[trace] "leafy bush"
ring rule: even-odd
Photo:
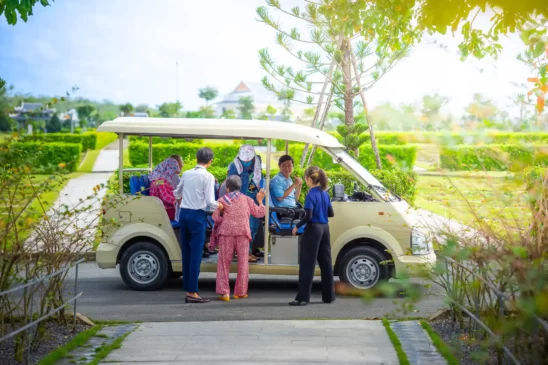
[[[85,134],[76,134],[54,133],[48,133],[50,134],[32,135],[27,135],[22,138],[23,142],[43,142],[41,143],[56,142],[69,143],[73,144],[76,143],[82,145],[82,151],[85,151],[89,149],[95,149],[97,142],[97,135],[93,133]]]
[[[31,161],[28,166],[33,173],[50,173],[58,171],[61,166],[67,172],[75,172],[80,162],[80,156],[82,149],[81,144],[71,143],[48,143],[26,142],[14,142],[5,146],[0,153],[2,159],[16,159],[20,156],[33,156],[27,158],[27,161]]]
[[[441,167],[451,170],[462,170],[466,171],[475,170],[498,171],[518,171],[529,166],[548,166],[548,160],[547,158],[548,150],[541,147],[530,145],[486,145],[477,147],[461,145],[451,148],[446,147],[441,149],[440,154],[440,159]]]
[[[181,155],[185,159],[195,160],[196,152],[205,145],[190,143],[173,143],[169,144],[152,144],[152,153],[154,166],[173,154]],[[220,144],[207,144],[213,150],[214,154],[213,166],[226,168],[233,161],[239,150],[239,146]],[[141,142],[131,142],[129,148],[129,155],[130,163],[134,166],[148,164],[148,144]]]
[[[184,139],[168,137],[164,137],[152,136],[152,144],[169,144],[190,143],[199,144],[203,143],[203,139]],[[135,142],[143,142],[148,144],[149,140],[149,137],[141,136],[129,136],[130,143]]]
[[[406,172],[396,169],[391,171],[385,170],[375,170],[369,171],[377,178],[391,191],[405,199],[411,204],[414,203],[416,195],[416,175],[412,172]],[[346,193],[350,195],[353,190],[353,186],[357,179],[347,171],[326,171],[331,185],[338,183],[344,184]],[[227,178],[227,169],[223,167],[212,167],[207,170],[213,174],[220,184]],[[125,172],[123,177],[124,181],[124,192],[129,194],[129,177],[133,175],[141,175],[145,172]],[[118,172],[116,172],[113,181],[112,190],[113,194],[118,192]],[[296,168],[292,176],[304,176],[304,169]],[[301,195],[301,201],[303,201],[309,188],[304,183]],[[271,172],[271,178],[277,175],[279,171],[273,169]],[[185,170],[193,167],[193,165],[185,166]],[[263,170],[263,175],[267,172]]]
[[[93,149],[99,150],[109,145],[118,139],[117,135],[115,133],[105,132],[88,132],[90,133],[86,133],[83,135],[95,134],[96,136],[96,141],[95,148]]]
[[[397,167],[411,170],[415,163],[418,149],[414,146],[398,146],[382,145],[378,146],[382,164],[384,169],[390,170]],[[312,164],[320,166],[323,169],[335,171],[341,169],[340,165],[334,162],[330,156],[324,152],[318,149],[315,154]],[[358,161],[366,168],[371,170],[376,169],[376,165],[373,152],[372,147],[368,145],[360,146]],[[289,154],[299,161],[304,149],[303,145],[293,145],[289,146]]]

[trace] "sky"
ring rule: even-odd
[[[257,20],[256,7],[266,4],[261,0],[213,0],[201,1],[179,0],[55,0],[49,8],[37,6],[26,24],[21,20],[14,26],[8,25],[4,17],[0,17],[0,75],[19,92],[48,95],[62,95],[74,86],[80,87],[76,95],[96,100],[108,99],[117,103],[130,102],[134,104],[145,103],[152,106],[179,99],[185,110],[196,110],[204,102],[198,98],[198,89],[210,85],[216,87],[222,96],[234,89],[241,80],[260,81],[265,75],[259,64],[258,50],[267,47],[278,61],[293,63],[291,57],[275,43],[275,30]],[[461,61],[457,53],[458,40],[449,36],[428,37],[366,94],[371,107],[390,101],[394,104],[418,102],[425,93],[438,92],[451,98],[445,111],[460,116],[475,93],[482,93],[515,116],[517,109],[511,109],[510,98],[520,92],[511,83],[525,83],[529,73],[527,68],[515,58],[524,48],[517,35],[502,39],[503,51],[498,60],[486,59]],[[280,0],[283,5],[293,6],[304,2],[297,0]],[[289,26],[295,23],[280,14],[275,17]],[[480,22],[487,22],[488,15],[478,17]],[[448,47],[443,48],[433,42],[441,42]]]

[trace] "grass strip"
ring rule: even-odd
[[[129,331],[129,332],[117,338],[116,340],[109,344],[96,349],[96,354],[93,360],[86,365],[99,365],[102,360],[104,359],[113,351],[120,348],[122,345],[122,343],[128,335],[134,331]]]
[[[78,172],[84,172],[91,173],[95,164],[96,161],[101,151],[102,150],[89,150],[86,154],[84,159],[82,163],[78,168]]]
[[[434,345],[440,354],[445,358],[449,365],[459,365],[460,361],[455,357],[451,349],[440,337],[432,328],[429,323],[422,319],[420,322],[421,325],[430,337]]]
[[[83,345],[87,343],[90,338],[104,327],[100,325],[97,325],[86,330],[81,332],[74,337],[66,344],[49,353],[48,355],[41,359],[38,365],[53,365],[58,361],[66,357],[70,352]]]
[[[410,363],[406,354],[402,347],[401,343],[395,332],[391,329],[389,321],[385,318],[384,319],[383,317],[382,322],[386,330],[391,342],[393,345],[398,357],[400,364],[401,365],[410,365]]]

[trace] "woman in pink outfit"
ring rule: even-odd
[[[229,276],[231,264],[235,250],[238,257],[238,271],[234,294],[235,299],[247,298],[248,280],[249,272],[248,253],[251,236],[249,221],[251,216],[261,219],[265,214],[265,208],[262,203],[265,193],[262,188],[257,195],[258,205],[250,198],[240,192],[242,182],[239,176],[234,175],[227,178],[226,183],[227,194],[218,200],[220,207],[212,214],[215,222],[213,245],[218,242],[220,250],[217,267],[216,286],[216,292],[221,295],[220,299],[224,301],[230,301],[230,295]]]

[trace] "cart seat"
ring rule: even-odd
[[[305,210],[298,208],[289,208],[271,207],[269,217],[270,217],[269,232],[274,235],[281,236],[291,236],[293,228],[298,224],[305,214]],[[305,225],[304,225],[297,230],[297,235],[304,233]]]

